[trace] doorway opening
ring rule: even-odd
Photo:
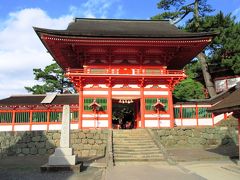
[[[138,99],[113,99],[112,102],[112,120],[113,128],[116,129],[133,129],[138,127],[138,122],[140,111],[139,113],[140,107],[140,100]]]

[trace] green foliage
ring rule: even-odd
[[[64,77],[64,73],[57,63],[54,63],[50,65],[45,67],[44,70],[40,69],[41,68],[35,69],[33,69],[33,70],[35,77],[34,79],[40,82],[42,84],[35,85],[31,87],[25,87],[25,88],[28,92],[32,92],[34,94],[44,94],[48,92],[57,92],[62,94],[63,93],[66,91],[75,92],[75,91],[72,84],[68,79]]]
[[[188,78],[184,80],[176,86],[173,93],[176,98],[180,100],[198,99],[202,99],[205,98],[204,93],[204,87],[201,83],[194,80],[190,78]]]
[[[160,1],[157,5],[157,6],[160,10],[164,10],[165,11],[151,18],[151,19],[155,20],[160,19],[170,19],[176,22],[178,22],[186,17],[188,14],[193,13],[194,13],[195,9],[194,8],[194,3],[197,2],[198,2],[198,13],[200,16],[201,17],[206,15],[204,14],[214,11],[210,5],[208,3],[207,5],[207,0],[190,0],[192,1],[186,0],[160,0]],[[193,16],[188,19],[188,22],[194,26],[195,26],[194,22],[195,24],[196,17]]]

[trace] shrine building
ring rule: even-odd
[[[30,130],[41,120],[41,125],[47,125],[47,129],[54,129],[49,126],[54,124],[54,113],[60,113],[62,105],[66,104],[70,104],[73,119],[72,124],[72,129],[93,128],[120,128],[120,122],[115,119],[122,121],[124,117],[116,117],[124,108],[129,111],[132,116],[128,116],[132,128],[159,127],[190,126],[207,125],[214,126],[216,119],[212,115],[206,111],[206,107],[211,107],[211,103],[202,102],[193,102],[182,104],[174,104],[172,93],[174,86],[187,77],[182,68],[199,54],[212,40],[216,34],[207,32],[203,33],[190,33],[179,29],[165,20],[127,20],[105,19],[94,19],[76,18],[69,25],[66,30],[56,30],[34,27],[35,31],[43,44],[55,60],[64,71],[66,75],[74,85],[77,91],[77,95],[40,95],[36,96],[32,95],[24,97],[12,97],[0,101],[0,112],[6,119],[9,115],[9,122],[16,125],[16,116],[27,117],[27,121],[30,126]],[[13,101],[14,98],[20,98],[22,103]],[[36,97],[35,104],[29,99]],[[15,113],[26,113],[19,116]],[[128,122],[124,122],[126,128]]]

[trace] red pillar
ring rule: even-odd
[[[108,95],[107,102],[108,116],[108,128],[112,128],[112,88],[111,83],[108,87]]]
[[[13,110],[12,115],[12,131],[14,131],[15,120],[16,112],[17,111]]]
[[[81,84],[80,83],[79,90],[79,117],[78,128],[81,129],[82,129],[82,117],[84,104],[83,95],[83,89]]]
[[[173,104],[172,92],[170,89],[168,92],[169,102],[168,101],[169,105],[170,120],[170,127],[173,128],[174,128],[174,112],[173,107],[174,109]]]
[[[145,128],[145,104],[144,91],[144,87],[143,84],[140,88],[140,98],[141,96],[140,100],[141,102],[140,101],[141,116],[141,128]]]
[[[238,138],[239,152],[239,158],[238,165],[240,165],[240,116],[238,119]]]
[[[30,110],[30,119],[29,117],[30,121],[30,132],[32,129],[32,124],[33,112],[34,111]]]

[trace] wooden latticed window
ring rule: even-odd
[[[62,112],[50,112],[50,122],[61,122],[62,118]]]
[[[183,107],[182,110],[182,118],[196,118],[196,108],[192,107]]]
[[[164,110],[167,111],[168,109],[168,99],[167,98],[146,98],[145,101],[145,109],[151,111],[149,110],[153,110],[153,103],[154,105],[157,101],[157,99],[159,99],[162,104],[163,102],[164,106]]]
[[[33,112],[32,117],[32,122],[47,122],[47,112]]]
[[[103,111],[107,110],[107,98],[96,98],[96,102],[101,105],[101,109],[99,109]],[[94,98],[84,98],[84,110],[87,111],[92,111],[91,107],[88,106],[94,101]]]
[[[12,112],[0,112],[0,123],[11,123],[12,121]]]
[[[72,113],[71,111],[70,118],[72,122],[74,121],[78,121],[78,111],[73,111]]]
[[[30,112],[16,112],[15,121],[15,123],[25,123],[30,122]]]
[[[174,118],[181,118],[181,115],[180,108],[174,108]]]
[[[198,107],[198,118],[211,118],[212,116],[212,114],[207,111],[207,108],[203,107]]]

